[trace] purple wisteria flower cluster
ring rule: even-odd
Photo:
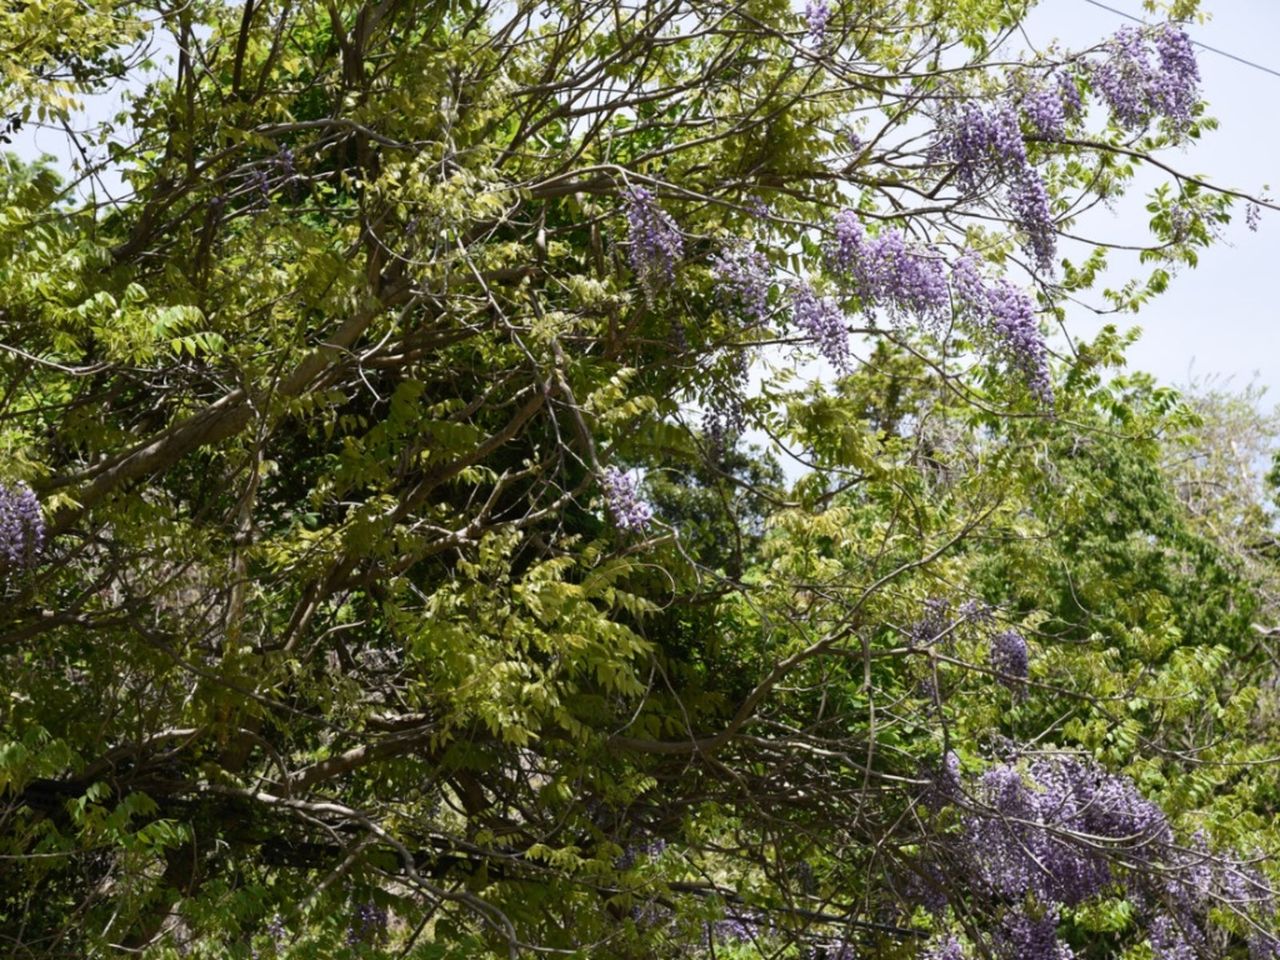
[[[826,37],[826,31],[832,12],[830,7],[826,0],[810,0],[806,3],[805,14],[808,42],[815,48],[821,47]]]
[[[1148,930],[1148,939],[1157,960],[1197,960],[1199,953],[1189,942],[1173,919],[1162,914],[1153,920]]]
[[[272,918],[267,925],[267,932],[271,939],[274,946],[278,950],[283,946],[287,936],[287,928],[281,915],[277,913]]]
[[[1110,861],[1093,846],[1071,840],[1072,835],[1112,839],[1147,862],[1154,844],[1172,844],[1172,833],[1160,809],[1142,797],[1130,781],[1106,773],[1095,766],[1071,759],[1036,761],[1025,774],[1010,763],[996,765],[983,773],[973,792],[981,812],[971,815],[966,828],[971,868],[984,887],[998,896],[1017,901],[1032,893],[1038,902],[1074,906],[1097,895],[1113,881]]]
[[[1191,40],[1183,29],[1175,24],[1164,24],[1153,31],[1130,27],[1121,28],[1106,45],[1106,57],[1090,65],[1090,75],[1094,86],[1119,125],[1127,129],[1141,129],[1158,117],[1166,118],[1177,130],[1189,126],[1199,95],[1200,75]]]
[[[1073,73],[1066,69],[1062,69],[1039,81],[1034,82],[1022,95],[1018,104],[1022,116],[1035,138],[1047,141],[1060,141],[1066,136],[1069,123],[1083,117],[1084,102]]]
[[[977,599],[970,599],[962,603],[958,609],[959,616],[966,622],[977,624],[989,623],[993,618],[992,608],[984,601]]]
[[[11,485],[0,484],[0,565],[12,568],[29,568],[35,564],[43,548],[45,539],[45,525],[39,501],[30,487],[22,483]]]
[[[384,909],[371,902],[358,904],[355,909],[350,923],[347,929],[347,941],[349,945],[378,942],[385,936],[388,922],[388,914]]]
[[[946,637],[954,625],[951,615],[951,602],[942,597],[931,597],[924,600],[922,617],[910,629],[911,642],[917,646],[928,646]]]
[[[932,152],[935,159],[953,164],[955,180],[964,192],[975,192],[1019,173],[1027,164],[1026,149],[1016,108],[1009,99],[1001,99],[993,107],[985,108],[976,100],[966,100],[943,117],[938,138],[933,145]]]
[[[1009,686],[1016,686],[1028,677],[1028,648],[1025,638],[1016,630],[1006,630],[998,633],[992,637],[989,655],[989,661],[992,668],[1000,674],[1000,681]]]
[[[897,322],[912,316],[933,327],[955,314],[991,334],[1013,365],[1020,369],[1033,393],[1047,406],[1053,400],[1047,350],[1030,295],[1003,279],[990,284],[983,275],[976,256],[968,252],[955,262],[948,277],[943,260],[935,251],[909,245],[900,230],[890,228],[873,237],[868,237],[855,210],[844,210],[831,221],[833,239],[826,251],[828,266],[839,276],[848,281],[860,300],[863,308],[873,319],[878,308],[884,307]],[[844,317],[835,301],[817,297],[805,286],[793,294],[795,320],[817,343],[821,352],[838,367],[847,362],[848,348]]]
[[[1254,930],[1249,936],[1248,940],[1249,960],[1278,960],[1280,956],[1280,940],[1273,935],[1261,930]],[[1164,958],[1158,956],[1158,960],[1164,960]]]
[[[895,321],[911,316],[927,321],[940,321],[949,311],[949,295],[942,258],[935,251],[921,250],[909,244],[901,230],[889,228],[872,237],[866,236],[859,218],[853,210],[845,210],[835,217],[832,224],[835,240],[828,250],[829,264],[851,281],[867,313],[873,317],[877,308],[884,308]]]
[[[982,275],[975,256],[967,254],[957,260],[952,269],[951,286],[957,307],[974,323],[989,330],[1015,366],[1021,369],[1032,392],[1046,405],[1051,404],[1053,397],[1046,345],[1037,320],[1034,303],[1026,292],[1003,279],[989,285]]]
[[[1250,960],[1280,960],[1280,939],[1263,928],[1263,924],[1276,917],[1275,893],[1253,863],[1237,857],[1219,865],[1219,900],[1250,919],[1251,925],[1247,940]],[[1202,871],[1209,874],[1207,853],[1200,844]],[[1261,855],[1255,852],[1254,861],[1261,859]],[[1177,932],[1184,930],[1180,925]]]
[[[933,160],[953,166],[956,183],[967,194],[976,194],[1002,183],[1005,188],[1005,198],[1015,221],[1025,237],[1024,244],[1040,271],[1051,272],[1056,248],[1056,230],[1044,181],[1029,159],[1017,109],[1009,99],[1003,99],[987,110],[970,99],[943,118],[940,133],[931,150]],[[1065,126],[1066,111],[1059,92],[1047,92],[1031,104],[1037,112],[1031,116],[1032,125],[1056,128],[1060,114]],[[1053,107],[1047,97],[1057,98],[1057,108]]]
[[[844,312],[832,297],[819,296],[806,284],[797,284],[792,291],[792,317],[795,324],[817,347],[820,353],[838,372],[847,374],[852,368],[847,320]]]
[[[992,620],[992,609],[980,600],[968,600],[954,609],[950,600],[944,597],[929,597],[922,604],[923,609],[920,619],[911,626],[909,633],[912,643],[917,646],[927,646],[939,641],[948,642],[953,629],[963,624],[984,625]]]
[[[743,386],[739,383],[735,387],[719,391],[712,399],[709,407],[704,411],[702,419],[702,429],[714,457],[719,458],[729,449],[731,443],[747,428],[747,418],[741,397],[735,392]]]
[[[948,853],[955,871],[949,887],[974,892],[1000,906],[1000,922],[990,931],[993,955],[1008,960],[1066,960],[1074,955],[1057,935],[1060,911],[1108,894],[1125,893],[1144,919],[1151,949],[1159,960],[1186,960],[1203,955],[1207,941],[1204,926],[1211,904],[1225,905],[1259,923],[1276,914],[1271,889],[1252,865],[1237,858],[1213,858],[1201,834],[1188,846],[1178,846],[1169,820],[1157,804],[1145,798],[1131,779],[1110,773],[1089,758],[1072,756],[1039,757],[1022,766],[1009,761],[991,766],[966,788],[959,783],[959,763],[943,762],[922,798],[927,808],[936,811],[948,800],[962,805],[962,830]],[[1260,931],[1250,949],[1265,957],[1274,938]],[[936,915],[944,913],[945,901],[920,896],[920,903]]]
[[[683,255],[683,236],[673,218],[661,208],[652,192],[644,187],[631,187],[626,197],[630,247],[629,256],[631,265],[647,297],[651,302],[663,288],[674,282],[676,265]]]
[[[948,804],[957,802],[963,795],[962,767],[958,755],[952,750],[947,750],[939,764],[931,771],[926,771],[926,776],[929,784],[925,791],[922,799],[928,809],[936,812]],[[945,899],[936,901],[930,912],[940,913],[945,906]],[[922,894],[926,891],[917,889]]]
[[[960,942],[951,936],[946,936],[928,947],[922,955],[921,960],[966,960],[964,951]]]
[[[1074,952],[1056,936],[1060,913],[1055,905],[1049,905],[1036,912],[1032,912],[1020,904],[1006,912],[1002,919],[995,941],[995,954],[1002,960],[1072,960]]]
[[[1023,372],[1031,389],[1047,404],[1052,402],[1052,392],[1045,343],[1036,318],[1034,305],[1027,293],[1003,279],[987,289],[986,306],[992,331]]]
[[[619,528],[631,531],[643,531],[653,517],[652,507],[640,497],[634,478],[616,467],[609,467],[604,472],[602,483],[606,501],[610,512]]]
[[[710,258],[710,268],[717,295],[725,310],[741,321],[745,327],[759,327],[765,325],[770,313],[768,300],[773,269],[766,256],[743,239],[725,244],[719,252]],[[724,452],[730,437],[740,434],[747,424],[741,396],[747,384],[750,363],[747,347],[741,344],[729,347],[729,376],[725,384],[714,391],[703,418],[703,429],[714,450]]]
[[[1048,88],[1042,87],[1031,91],[1024,96],[1021,102],[1022,110],[1037,135],[1046,140],[1057,141],[1065,136],[1067,121],[1067,106],[1064,102],[1061,88]]]
[[[718,294],[725,306],[752,324],[763,324],[768,317],[768,297],[771,273],[770,263],[764,254],[742,241],[727,246],[710,258],[710,268]]]
[[[1062,69],[1024,93],[1018,103],[1006,96],[988,108],[971,98],[944,112],[931,153],[933,161],[950,165],[958,187],[971,196],[1003,185],[1005,200],[1038,269],[1051,272],[1056,249],[1056,230],[1044,180],[1028,157],[1023,120],[1038,140],[1055,141],[1064,139],[1069,121],[1083,115],[1083,102],[1073,74]],[[1171,23],[1152,30],[1123,28],[1106,44],[1104,57],[1083,63],[1083,70],[1118,124],[1127,129],[1141,129],[1158,117],[1166,118],[1178,131],[1190,124],[1199,95],[1199,72],[1192,44],[1185,31]]]
[[[724,918],[712,923],[703,923],[703,945],[708,946],[717,943],[751,942],[768,935],[772,932],[771,926],[764,917],[749,911],[729,912]]]

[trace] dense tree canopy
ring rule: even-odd
[[[1137,311],[1238,212],[1266,204],[1181,171],[1165,154],[1210,130],[1185,23],[1195,0],[1169,3],[1159,24],[1019,59],[1008,41],[1030,4],[1000,0],[812,0],[468,2],[256,0],[168,4],[16,4],[2,15],[10,48],[1,84],[7,127],[65,123],[78,149],[72,178],[9,157],[0,179],[0,647],[8,694],[0,710],[0,947],[8,957],[431,957],[1160,958],[1280,956],[1273,890],[1280,790],[1273,509],[1231,442],[1244,430],[1256,458],[1276,432],[1247,397],[1188,400],[1122,367],[1126,338],[1110,326],[1088,343],[1062,327],[1068,300],[1089,295],[1112,250],[1087,212],[1123,194],[1141,165],[1160,170],[1139,277],[1096,298],[1107,310]],[[125,81],[124,113],[84,129],[76,100]],[[102,171],[123,176],[128,197],[105,199]]]

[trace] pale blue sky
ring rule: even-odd
[[[1150,371],[1166,382],[1185,384],[1189,375],[1228,377],[1242,387],[1256,375],[1272,403],[1280,401],[1280,214],[1265,211],[1258,233],[1248,231],[1241,204],[1219,243],[1203,253],[1198,269],[1180,272],[1167,292],[1136,316],[1120,317],[1122,325],[1140,324],[1145,334],[1129,355],[1131,366]],[[1198,50],[1203,92],[1221,127],[1187,149],[1166,156],[1175,168],[1206,175],[1209,180],[1253,193],[1270,183],[1273,198],[1280,195],[1280,79],[1205,50]],[[1280,0],[1202,0],[1211,22],[1187,28],[1194,39],[1280,71]],[[1043,0],[1026,23],[1026,38],[1039,47],[1055,36],[1069,48],[1087,46],[1129,22],[1082,0]],[[1147,227],[1142,198],[1134,196],[1091,224],[1095,234],[1137,238]],[[1099,324],[1086,310],[1073,310],[1067,327],[1085,333]],[[1108,6],[1142,16],[1140,0],[1105,0]]]

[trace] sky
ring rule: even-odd
[[[1183,385],[1212,378],[1240,388],[1254,381],[1267,388],[1268,403],[1280,403],[1280,213],[1264,211],[1257,233],[1246,228],[1241,204],[1219,242],[1203,252],[1197,269],[1179,272],[1166,292],[1137,314],[1118,317],[1122,326],[1140,325],[1144,336],[1130,351],[1130,367],[1149,371],[1166,383]],[[1221,126],[1185,150],[1164,155],[1174,168],[1204,175],[1212,182],[1255,193],[1270,183],[1273,198],[1280,195],[1280,78],[1203,49],[1198,50],[1203,95]],[[1280,72],[1280,0],[1201,0],[1210,22],[1188,27],[1191,38]],[[1056,36],[1067,48],[1088,46],[1130,21],[1083,0],[1043,0],[1025,23],[1025,39],[1038,48]],[[1134,195],[1092,225],[1092,234],[1139,238],[1147,227],[1142,198]],[[1095,331],[1100,323],[1085,309],[1070,310],[1067,328],[1074,334]],[[1105,0],[1108,7],[1143,16],[1140,0]]]

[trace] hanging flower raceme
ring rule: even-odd
[[[1013,365],[1022,372],[1031,390],[1047,406],[1052,404],[1053,394],[1046,345],[1037,320],[1035,304],[1027,293],[1002,279],[990,284],[983,276],[976,255],[967,252],[954,263],[948,277],[943,259],[935,250],[910,245],[901,231],[891,227],[874,236],[867,236],[855,210],[844,210],[831,223],[833,237],[825,255],[831,271],[848,282],[868,316],[874,319],[878,309],[885,309],[897,323],[909,318],[936,329],[956,314],[989,334]],[[819,346],[820,351],[839,368],[847,362],[848,344],[843,315],[833,300],[816,297],[808,287],[798,287],[793,296],[793,311],[797,322]],[[1037,179],[1025,203],[1042,207],[1047,218],[1047,197]],[[1046,257],[1054,241],[1052,226],[1035,242],[1047,244]]]
[[[1185,934],[1174,920],[1164,914],[1151,921],[1148,937],[1156,960],[1195,960],[1200,954],[1188,941]]]
[[[768,297],[771,271],[769,262],[763,253],[740,241],[726,246],[710,258],[710,267],[718,295],[726,307],[751,324],[763,324],[768,314]]]
[[[385,937],[388,923],[388,912],[374,903],[370,902],[357,905],[347,929],[347,945],[369,944],[378,943]]]
[[[987,306],[993,331],[1012,356],[1016,365],[1022,369],[1033,392],[1048,404],[1053,400],[1045,344],[1035,316],[1035,311],[1030,297],[1022,290],[1002,279],[988,290]]]
[[[809,43],[815,47],[821,47],[825,39],[827,27],[831,16],[831,10],[826,0],[809,0],[805,9],[805,17]]]
[[[1060,140],[1064,137],[1067,123],[1067,111],[1061,89],[1056,87],[1032,90],[1023,99],[1021,103],[1022,110],[1033,128],[1041,138],[1053,141]]]
[[[1048,192],[1039,173],[1029,161],[1017,110],[1011,101],[1004,99],[987,110],[971,99],[944,117],[931,152],[934,161],[952,165],[956,182],[966,194],[975,194],[997,184],[1004,184],[1007,203],[1019,228],[1025,236],[1024,245],[1034,258],[1038,270],[1052,272],[1056,246],[1056,229],[1050,207]],[[1065,107],[1057,93],[1047,92],[1029,106],[1037,112],[1029,117],[1033,126],[1045,125],[1054,133],[1065,123]],[[1049,98],[1058,100],[1055,107]]]
[[[989,285],[982,275],[975,255],[967,254],[956,260],[951,273],[951,289],[957,309],[977,326],[988,330],[1013,365],[1021,370],[1031,391],[1046,405],[1052,405],[1053,393],[1048,361],[1048,351],[1036,317],[1035,306],[1029,294],[1003,279]]]
[[[1043,181],[1029,166],[1024,174],[1014,178],[1010,183],[1007,192],[1007,201],[1024,236],[1024,247],[1033,257],[1038,270],[1045,273],[1052,273],[1056,247],[1057,234],[1050,207],[1048,192]]]
[[[9,485],[0,484],[0,566],[11,568],[28,568],[34,565],[43,547],[45,538],[45,526],[40,504],[33,491],[25,483]]]
[[[1065,70],[1059,70],[1041,82],[1032,85],[1022,96],[1019,102],[1019,108],[1023,117],[1037,138],[1048,141],[1060,141],[1065,137],[1069,123],[1083,116],[1083,100],[1073,74]]]
[[[1025,638],[1015,630],[1007,630],[998,633],[992,638],[989,656],[991,667],[1001,675],[1000,680],[1007,685],[1014,685],[1026,679],[1028,672],[1028,651]]]
[[[911,627],[909,634],[914,645],[921,646],[928,646],[944,638],[955,624],[951,616],[951,605],[947,599],[939,597],[930,597],[923,602],[923,616]]]
[[[967,100],[943,117],[938,136],[931,151],[935,160],[953,164],[956,181],[965,192],[975,192],[990,184],[1005,180],[1022,171],[1027,164],[1026,150],[1016,109],[1010,100],[1003,99],[987,109],[978,102]]]
[[[764,326],[770,314],[768,299],[773,269],[767,257],[745,240],[737,239],[726,243],[709,261],[717,298],[725,311],[748,329]],[[750,366],[749,348],[744,342],[728,344],[723,379],[714,383],[708,393],[703,419],[704,434],[717,455],[725,450],[730,437],[742,433],[747,424],[743,402]]]
[[[645,528],[654,515],[651,506],[639,496],[635,480],[625,472],[615,467],[609,467],[604,472],[602,483],[607,505],[618,527],[624,530],[641,531]]]
[[[1025,906],[1020,905],[1006,912],[993,938],[994,953],[1001,960],[1073,960],[1074,952],[1056,936],[1059,919],[1058,910],[1051,905],[1034,912],[1028,911]]]
[[[1182,28],[1173,24],[1166,24],[1151,32],[1134,27],[1122,27],[1106,44],[1104,58],[1091,64],[1090,73],[1094,87],[1108,107],[1117,124],[1127,129],[1140,129],[1158,117],[1166,118],[1177,130],[1189,126],[1198,99],[1200,74],[1190,38]]]
[[[1188,960],[1205,955],[1213,910],[1225,908],[1254,922],[1250,956],[1274,957],[1277,940],[1262,927],[1276,916],[1272,890],[1252,861],[1235,856],[1212,856],[1202,834],[1193,836],[1189,845],[1178,845],[1168,817],[1130,778],[1111,773],[1087,756],[1040,756],[1024,766],[1009,762],[992,765],[968,785],[961,787],[959,765],[946,758],[921,799],[934,812],[951,801],[961,807],[961,833],[946,857],[949,875],[938,879],[944,889],[967,891],[997,906],[1000,920],[991,930],[991,954],[1003,960],[1062,960],[1073,955],[1056,931],[1062,911],[1123,891],[1144,917],[1153,955],[1162,960]],[[916,893],[911,895],[940,919],[945,913],[945,905]],[[920,952],[921,960],[933,960],[943,942]],[[920,864],[921,869],[933,869],[933,860]]]
[[[902,231],[889,227],[873,237],[865,236],[860,220],[853,210],[844,210],[831,223],[835,238],[828,251],[828,264],[850,280],[867,313],[873,317],[877,308],[884,308],[896,322],[910,317],[925,322],[938,320],[948,312],[949,298],[942,259],[935,252],[911,247]]]
[[[674,282],[677,263],[683,255],[683,237],[673,218],[659,206],[651,190],[638,186],[630,189],[627,195],[627,212],[630,248],[629,259],[648,300],[652,302],[664,287]]]
[[[847,322],[844,312],[832,298],[819,296],[806,284],[797,284],[792,291],[792,315],[794,323],[817,348],[820,353],[838,372],[848,374],[852,369]]]
[[[965,953],[960,942],[953,937],[947,936],[928,947],[922,956],[922,960],[965,960]]]

